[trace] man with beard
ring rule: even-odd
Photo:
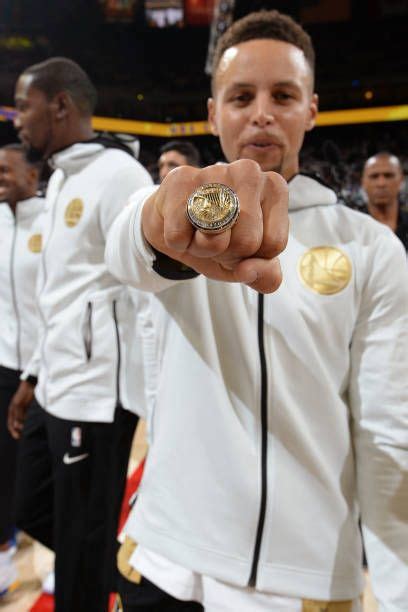
[[[74,62],[65,58],[52,58],[28,68],[19,76],[15,91],[16,111],[15,126],[31,157],[46,159],[54,170],[47,189],[43,248],[37,290],[38,307],[41,321],[38,348],[22,375],[23,381],[10,405],[10,427],[13,435],[21,438],[17,490],[17,517],[19,526],[55,552],[55,608],[57,612],[103,611],[107,609],[115,532],[131,442],[136,419],[129,411],[126,380],[126,346],[124,341],[133,325],[132,310],[126,290],[109,274],[104,261],[105,238],[112,222],[136,189],[151,184],[150,177],[124,145],[94,136],[90,120],[96,104],[96,91],[87,74]],[[39,376],[34,398],[24,423],[25,413],[33,395],[32,386],[26,381],[29,375]]]
[[[44,198],[37,195],[39,183],[39,165],[27,161],[22,144],[10,144],[0,148],[0,319],[1,323],[0,346],[0,525],[0,599],[7,593],[11,591],[16,583],[17,571],[12,555],[13,548],[10,544],[15,529],[14,502],[14,493],[16,473],[17,443],[10,434],[7,426],[8,406],[11,398],[19,386],[21,372],[25,367],[36,345],[38,323],[35,300],[35,285],[42,244],[42,223],[44,204]]]
[[[399,200],[399,193],[401,189],[403,181],[403,173],[400,161],[396,156],[386,152],[380,152],[365,161],[361,182],[362,187],[367,197],[367,205],[362,211],[368,213],[378,221],[389,226],[404,244],[406,250],[408,250],[408,213],[402,209]]]
[[[275,11],[254,13],[233,24],[221,38],[214,56],[209,121],[230,164],[199,169],[181,168],[172,172],[155,191],[133,195],[132,203],[116,220],[107,239],[107,267],[122,281],[151,292],[160,358],[155,407],[150,417],[150,446],[140,493],[124,531],[134,544],[127,565],[178,600],[196,599],[208,612],[359,611],[364,585],[361,564],[360,514],[373,587],[382,611],[405,612],[408,599],[408,508],[406,491],[408,382],[405,370],[408,341],[408,275],[404,248],[388,229],[371,218],[339,205],[334,191],[299,170],[299,153],[305,133],[314,127],[318,100],[314,90],[314,50],[308,34],[290,18]],[[289,243],[279,259],[284,279],[280,285],[274,258],[283,247],[285,219],[279,215],[279,183],[272,169],[289,182]],[[229,198],[232,215],[226,225],[208,221],[215,197]],[[136,604],[124,610],[150,609]],[[236,196],[242,209],[238,215]]]

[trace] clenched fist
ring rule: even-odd
[[[240,160],[229,164],[220,164],[200,169],[189,167],[180,167],[170,172],[157,191],[149,197],[143,208],[142,227],[146,240],[157,250],[212,279],[233,282],[242,282],[263,293],[270,293],[278,288],[282,279],[278,256],[286,246],[288,234],[288,191],[286,183],[281,176],[273,172],[263,172],[255,161]],[[203,233],[192,226],[186,215],[186,204],[189,196],[200,186],[207,183],[221,183],[228,186],[237,194],[240,204],[240,214],[234,226],[218,234]]]

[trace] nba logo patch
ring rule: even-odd
[[[73,447],[77,447],[77,448],[81,446],[82,438],[82,432],[80,427],[75,427],[71,429],[71,446]]]

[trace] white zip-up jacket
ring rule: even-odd
[[[147,194],[135,194],[132,205],[118,217],[108,237],[106,255],[109,270],[124,282],[155,293],[153,315],[157,322],[160,369],[151,433],[151,444],[139,497],[125,529],[138,544],[186,568],[240,586],[255,585],[258,590],[284,595],[323,600],[349,600],[362,593],[361,548],[358,521],[360,512],[373,585],[383,612],[406,612],[408,599],[408,374],[408,269],[403,246],[390,230],[372,219],[336,203],[336,194],[310,177],[298,175],[290,183],[290,239],[281,258],[284,281],[277,292],[264,296],[243,285],[213,281],[201,276],[181,282],[164,278],[152,269],[155,257],[141,236],[141,210]]]
[[[47,190],[43,248],[37,286],[38,307],[42,324],[41,334],[37,350],[22,377],[38,373],[38,382],[35,393],[39,404],[56,417],[71,420],[113,422],[115,406],[129,407],[126,379],[127,363],[127,340],[134,325],[135,310],[131,304],[127,290],[108,272],[104,259],[105,239],[112,222],[126,204],[130,195],[139,188],[152,183],[146,170],[130,155],[121,150],[105,147],[96,141],[86,143],[78,143],[54,155],[50,162],[55,169]]]
[[[42,227],[44,204],[44,198],[38,197],[32,197],[17,203],[15,216],[7,202],[0,203],[0,362],[2,366],[16,370],[24,369],[36,345],[38,325],[38,315],[36,311],[35,296],[35,286],[42,242]]]

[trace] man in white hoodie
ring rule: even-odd
[[[336,193],[315,179],[299,173],[299,153],[305,133],[314,127],[318,100],[314,90],[314,53],[310,37],[290,18],[275,11],[254,13],[235,23],[221,38],[214,57],[212,92],[208,105],[210,125],[219,139],[229,164],[201,169],[180,168],[170,173],[157,191],[133,195],[133,204],[118,217],[108,237],[106,256],[109,268],[121,281],[152,292],[161,358],[155,407],[150,419],[150,446],[140,493],[124,531],[134,543],[128,565],[175,598],[201,601],[206,611],[274,612],[329,611],[355,612],[360,610],[362,589],[360,515],[373,587],[382,612],[405,612],[408,599],[408,563],[407,442],[408,382],[406,371],[408,344],[408,273],[404,248],[388,228],[337,203]],[[232,229],[216,235],[203,234],[188,224],[185,209],[190,194],[205,183],[221,183],[235,190],[241,203],[241,213]],[[289,183],[290,236],[280,260],[284,280],[278,289],[268,261],[263,247],[283,235],[284,219],[272,216],[277,195],[276,180],[270,171],[279,172]],[[137,603],[124,610],[139,610]]]
[[[17,443],[10,434],[7,426],[8,406],[11,398],[18,388],[20,374],[25,367],[35,347],[37,338],[38,320],[35,301],[35,285],[42,243],[42,221],[44,205],[44,198],[37,195],[40,168],[37,164],[27,161],[23,145],[15,143],[0,148],[0,339],[0,597],[11,590],[16,581],[17,571],[12,558],[12,548],[10,544],[15,525],[14,506],[14,493],[16,473]]]
[[[47,159],[54,171],[48,185],[40,271],[37,286],[37,300],[41,323],[37,349],[22,375],[23,381],[11,405],[10,428],[17,438],[21,432],[26,408],[32,396],[32,388],[26,380],[31,375],[38,376],[34,402],[30,407],[22,433],[17,488],[17,517],[19,526],[55,551],[55,603],[57,612],[103,611],[107,609],[115,532],[129,453],[136,417],[131,413],[126,384],[127,353],[125,340],[133,326],[134,311],[127,293],[108,271],[104,259],[105,239],[112,222],[135,190],[151,184],[150,177],[127,148],[119,143],[96,137],[92,129],[91,118],[96,102],[96,91],[86,73],[74,62],[65,58],[53,58],[24,70],[17,81],[15,94],[16,110],[15,126],[31,157]]]

